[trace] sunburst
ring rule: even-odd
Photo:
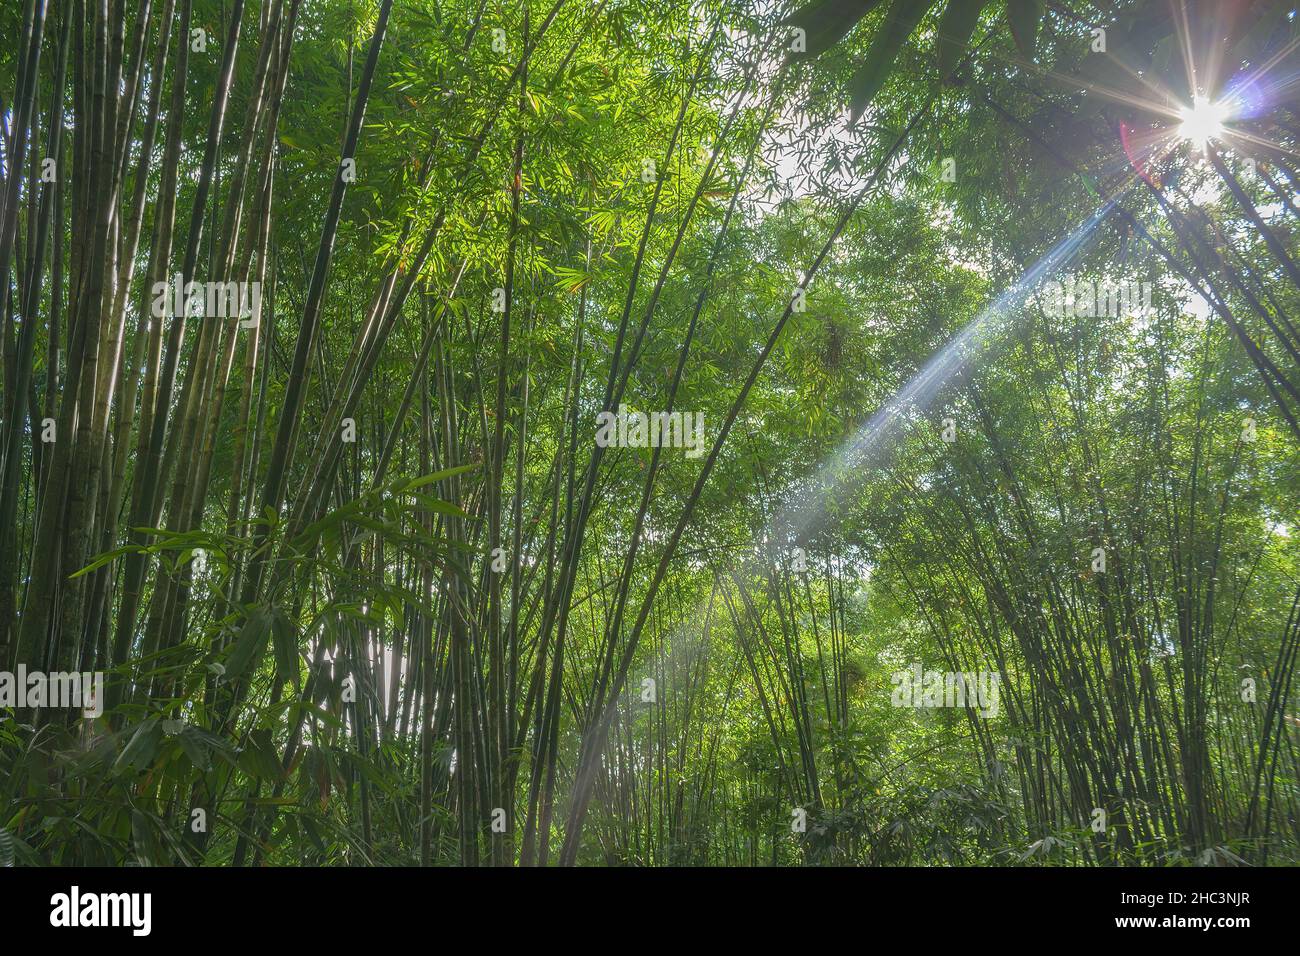
[[[1199,151],[1203,152],[1211,140],[1221,138],[1225,131],[1225,123],[1232,113],[1228,101],[1212,101],[1206,97],[1196,96],[1192,104],[1181,111],[1181,122],[1177,129],[1178,136],[1194,145]]]

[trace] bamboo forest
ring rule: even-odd
[[[1300,864],[1300,27],[1289,0],[0,0],[0,867],[1270,867]]]

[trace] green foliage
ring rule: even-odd
[[[212,169],[202,170],[221,47],[191,57],[182,115],[171,115],[172,72],[138,86],[163,92],[157,155],[174,135],[177,164],[137,157],[146,100],[133,104],[107,258],[85,238],[110,220],[89,180],[87,138],[105,118],[79,82],[56,92],[48,55],[38,78],[40,109],[64,96],[76,167],[54,228],[62,272],[37,272],[37,325],[7,305],[15,329],[35,328],[30,363],[16,353],[5,386],[21,366],[31,373],[29,420],[66,412],[69,445],[46,450],[19,415],[20,480],[6,491],[15,517],[0,663],[105,672],[101,716],[19,707],[0,713],[0,866],[53,865],[1232,865],[1297,862],[1295,728],[1300,433],[1293,427],[1299,294],[1276,250],[1296,247],[1291,166],[1246,180],[1249,209],[1171,131],[1167,105],[1142,118],[1129,73],[1183,95],[1167,4],[1121,3],[1104,25],[1127,70],[1093,56],[1079,9],[1029,0],[811,0],[805,3],[393,4],[354,157],[339,156],[384,3],[250,3]],[[265,285],[261,324],[149,322],[132,291],[172,269],[193,237],[200,280],[231,270]],[[1152,315],[1060,315],[1018,282],[1074,234],[1079,248],[1039,278],[1122,276],[1156,284]],[[702,415],[702,452],[595,444],[596,415],[616,406]],[[1000,708],[897,706],[896,675],[912,668],[997,675]],[[1247,72],[1291,42],[1286,5],[1261,4],[1223,41]],[[89,262],[125,256],[135,184],[143,185],[140,242],[121,296],[89,304]],[[289,51],[282,95],[258,96],[257,56],[273,38]],[[356,161],[333,233],[323,227],[344,158]],[[1293,123],[1281,114],[1249,128],[1294,149]],[[14,235],[34,236],[40,198],[23,191]],[[193,20],[217,35],[226,7],[197,0]],[[70,364],[71,332],[94,327],[98,344]],[[256,29],[297,9],[291,42]],[[153,23],[140,30],[145,61],[167,41]],[[1169,146],[1139,157],[1117,131]],[[0,87],[13,88],[15,53],[0,50]],[[84,365],[94,377],[79,390],[54,385]]]

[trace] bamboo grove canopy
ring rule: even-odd
[[[803,865],[1293,864],[1300,861],[1300,530],[1299,29],[1293,4],[1260,0],[516,0],[9,0],[0,7],[0,346],[0,865]]]

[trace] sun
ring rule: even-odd
[[[1183,108],[1180,112],[1182,120],[1178,130],[1180,137],[1190,142],[1203,152],[1210,139],[1221,137],[1224,129],[1224,122],[1228,116],[1227,104],[1221,101],[1216,103],[1204,98],[1196,97],[1193,102],[1192,106]]]

